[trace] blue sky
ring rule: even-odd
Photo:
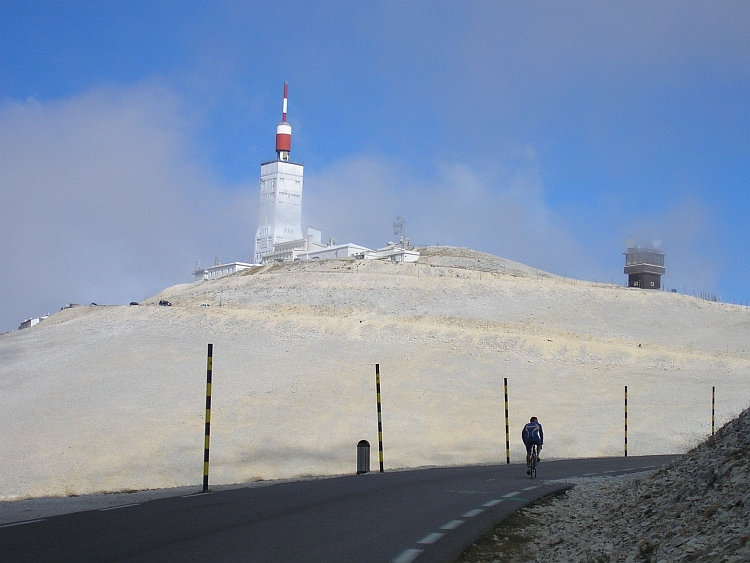
[[[320,228],[325,236],[376,248],[393,237],[392,223],[397,215],[407,216],[407,234],[417,246],[438,243],[475,248],[570,277],[625,284],[622,255],[625,237],[662,241],[667,267],[664,284],[682,291],[715,294],[729,302],[750,300],[750,226],[746,220],[750,191],[750,2],[383,2],[363,7],[351,2],[6,2],[0,6],[0,257],[3,265],[0,331],[13,329],[25,318],[55,311],[68,302],[128,303],[187,280],[196,262],[248,260],[257,220],[257,184],[260,162],[274,157],[274,132],[280,118],[282,82],[290,82],[289,120],[293,128],[292,158],[306,165],[302,223]]]

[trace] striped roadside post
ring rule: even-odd
[[[375,363],[376,379],[377,406],[378,424],[378,431],[379,453],[379,472],[384,473],[383,451],[382,430],[381,398],[380,379],[379,364]]]
[[[206,406],[205,419],[204,463],[203,474],[203,487],[202,492],[208,492],[209,474],[209,455],[210,433],[211,398],[212,372],[212,364],[213,346],[210,342],[208,345],[207,362]]]
[[[628,429],[628,422],[627,405],[628,401],[627,396],[628,391],[627,390],[627,384],[625,387],[624,412],[625,416],[624,421],[625,419],[624,434],[624,456],[627,457],[628,455],[628,439],[627,435]]]
[[[507,378],[504,378],[504,391],[505,413],[505,423],[506,445],[506,463],[510,465],[509,431],[509,420],[508,397],[508,383]]]
[[[712,437],[714,435],[715,425],[715,386],[712,386],[712,408],[711,433]]]

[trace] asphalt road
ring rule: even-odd
[[[527,478],[523,464],[478,466],[400,471],[295,482],[162,499],[0,526],[0,559],[4,562],[121,562],[364,563],[450,563],[475,538],[521,506],[569,486],[554,480],[578,476],[611,475],[654,469],[675,456],[650,456],[644,457],[581,459],[540,463],[537,480]]]

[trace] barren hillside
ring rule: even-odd
[[[377,459],[374,363],[381,365],[385,468],[504,461],[503,378],[509,379],[512,459],[521,459],[520,428],[533,413],[544,423],[547,457],[622,455],[623,385],[629,385],[629,451],[632,455],[685,451],[710,433],[711,385],[717,387],[717,425],[729,420],[750,403],[747,375],[750,364],[750,312],[747,308],[705,301],[674,293],[645,291],[565,279],[500,258],[466,249],[429,247],[416,264],[345,260],[298,263],[257,268],[218,280],[175,286],[138,306],[81,307],[62,311],[35,327],[0,336],[0,390],[8,406],[0,415],[7,439],[0,442],[0,498],[175,486],[201,482],[202,466],[206,344],[214,343],[211,479],[213,483],[352,472],[355,468],[355,445],[362,438],[370,441]],[[171,300],[173,307],[158,307],[160,298]],[[596,426],[596,439],[581,429]]]

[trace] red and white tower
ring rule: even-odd
[[[276,145],[277,159],[279,160],[288,161],[291,148],[291,127],[287,122],[288,87],[288,83],[284,82],[284,89],[282,113],[282,122],[276,126]]]
[[[276,160],[261,163],[259,220],[255,240],[254,263],[261,263],[264,255],[274,252],[274,245],[302,239],[301,218],[301,204],[303,184],[303,165],[290,162],[291,142],[291,127],[287,120],[288,84],[285,82],[282,112],[282,121],[276,127]]]

